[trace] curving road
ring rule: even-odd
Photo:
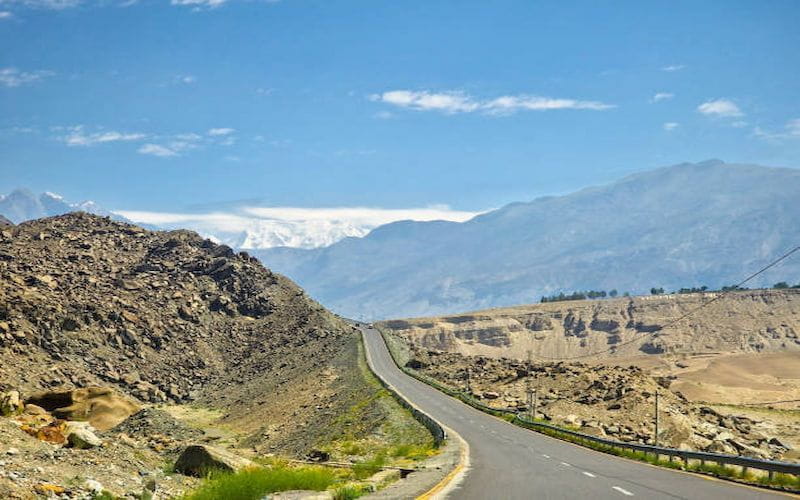
[[[395,365],[379,332],[373,329],[362,328],[364,340],[373,369],[412,402],[442,424],[459,434],[469,445],[469,466],[460,482],[448,494],[448,498],[469,499],[610,499],[640,498],[649,500],[662,499],[708,499],[743,500],[785,498],[783,494],[656,467],[600,453],[520,428],[481,412],[460,402],[405,374]]]

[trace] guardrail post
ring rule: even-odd
[[[655,415],[654,444],[657,448],[659,445],[659,401],[660,395],[658,390],[656,390],[655,397]],[[658,456],[656,452],[656,460]]]

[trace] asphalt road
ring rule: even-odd
[[[470,464],[461,482],[448,494],[448,498],[469,499],[610,499],[640,498],[649,500],[662,499],[718,499],[733,500],[786,498],[786,495],[648,465],[597,452],[520,428],[470,407],[403,373],[394,363],[378,330],[363,328],[365,344],[376,372],[416,405],[439,422],[459,434],[469,445]]]

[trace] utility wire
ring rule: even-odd
[[[712,303],[721,299],[730,293],[738,290],[745,284],[789,257],[800,250],[800,246],[797,246],[792,249],[732,287],[727,290],[719,292],[716,296],[672,321],[661,327],[660,330],[668,328],[699,311]],[[621,347],[640,341],[644,337],[637,337],[623,343],[615,345],[607,349],[587,354],[561,357],[553,357],[538,355],[537,357],[547,360],[571,360],[591,357],[609,352],[614,351]]]

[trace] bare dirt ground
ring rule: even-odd
[[[800,409],[800,352],[774,352],[770,353],[747,353],[709,354],[671,356],[641,356],[629,358],[596,360],[590,363],[598,365],[637,366],[649,371],[654,375],[675,378],[669,388],[681,393],[690,401],[739,405],[756,405],[781,409]]]

